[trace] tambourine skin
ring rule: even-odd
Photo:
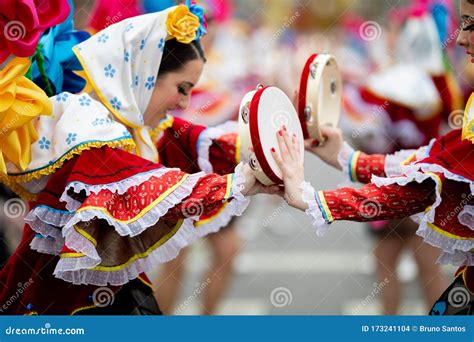
[[[271,153],[272,147],[279,151],[278,144],[276,136],[282,125],[286,126],[289,134],[295,134],[300,142],[300,152],[303,156],[304,151],[303,136],[297,114],[289,98],[280,89],[271,86],[269,87],[264,87],[246,94],[241,102],[239,117],[239,130],[242,150],[249,164],[255,173],[256,178],[264,185],[279,184],[283,184],[282,174],[275,161]]]
[[[332,55],[326,54],[313,54],[308,59],[303,69],[301,77],[298,101],[298,115],[301,123],[303,134],[305,139],[311,138],[316,139],[321,142],[324,140],[319,128],[322,125],[328,125],[337,126],[339,119],[341,107],[342,89],[342,82],[339,69],[336,60]]]

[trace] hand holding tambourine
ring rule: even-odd
[[[259,85],[257,89],[246,94],[241,102],[239,117],[239,129],[242,151],[245,157],[255,174],[255,176],[263,185],[279,184],[283,184],[282,174],[281,170],[278,166],[272,154],[272,149],[280,151],[278,146],[277,135],[280,130],[285,126],[287,132],[298,141],[301,155],[304,154],[303,134],[297,113],[291,101],[282,90],[272,86],[264,87]]]
[[[336,127],[338,123],[341,109],[342,87],[342,82],[338,66],[335,58],[331,55],[325,53],[321,54],[314,54],[309,57],[303,69],[301,77],[299,91],[295,105],[297,106],[303,133],[305,139],[311,139],[316,140],[320,144],[324,144],[325,138],[321,131],[320,127],[326,125]]]

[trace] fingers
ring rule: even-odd
[[[280,155],[276,150],[275,148],[272,148],[271,151],[273,157],[275,161],[276,162],[278,167],[282,170],[284,170],[285,163],[284,162]]]
[[[295,149],[295,153],[298,158],[298,161],[300,161],[304,158],[303,157],[301,154],[301,149],[300,145],[301,143],[296,135],[297,134],[293,134],[293,145]]]
[[[297,161],[299,162],[303,159],[302,158],[300,151],[300,142],[297,137],[296,134],[293,134],[291,140],[292,138],[292,144],[295,156]]]
[[[285,134],[286,132],[282,129],[280,129],[277,133],[277,140],[279,147],[279,148],[281,155],[281,159],[284,161],[290,160],[289,152],[285,139]]]
[[[296,160],[294,145],[292,139],[289,134],[285,126],[283,126],[283,139],[288,152],[289,152],[289,157],[294,160],[295,158]]]

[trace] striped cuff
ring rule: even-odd
[[[349,159],[349,165],[348,167],[349,177],[352,182],[358,182],[357,176],[357,172],[356,167],[357,169],[357,164],[359,157],[361,153],[360,151],[354,151],[351,155]]]
[[[319,191],[315,193],[315,195],[316,201],[326,222],[326,223],[330,223],[334,221],[333,217],[330,211],[324,196],[323,191]]]

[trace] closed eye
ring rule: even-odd
[[[178,92],[183,95],[186,96],[188,96],[188,93],[184,87],[180,86],[178,88]]]
[[[472,31],[474,28],[474,24],[470,24],[472,25],[468,25],[467,27],[463,27],[462,30],[465,31]]]

